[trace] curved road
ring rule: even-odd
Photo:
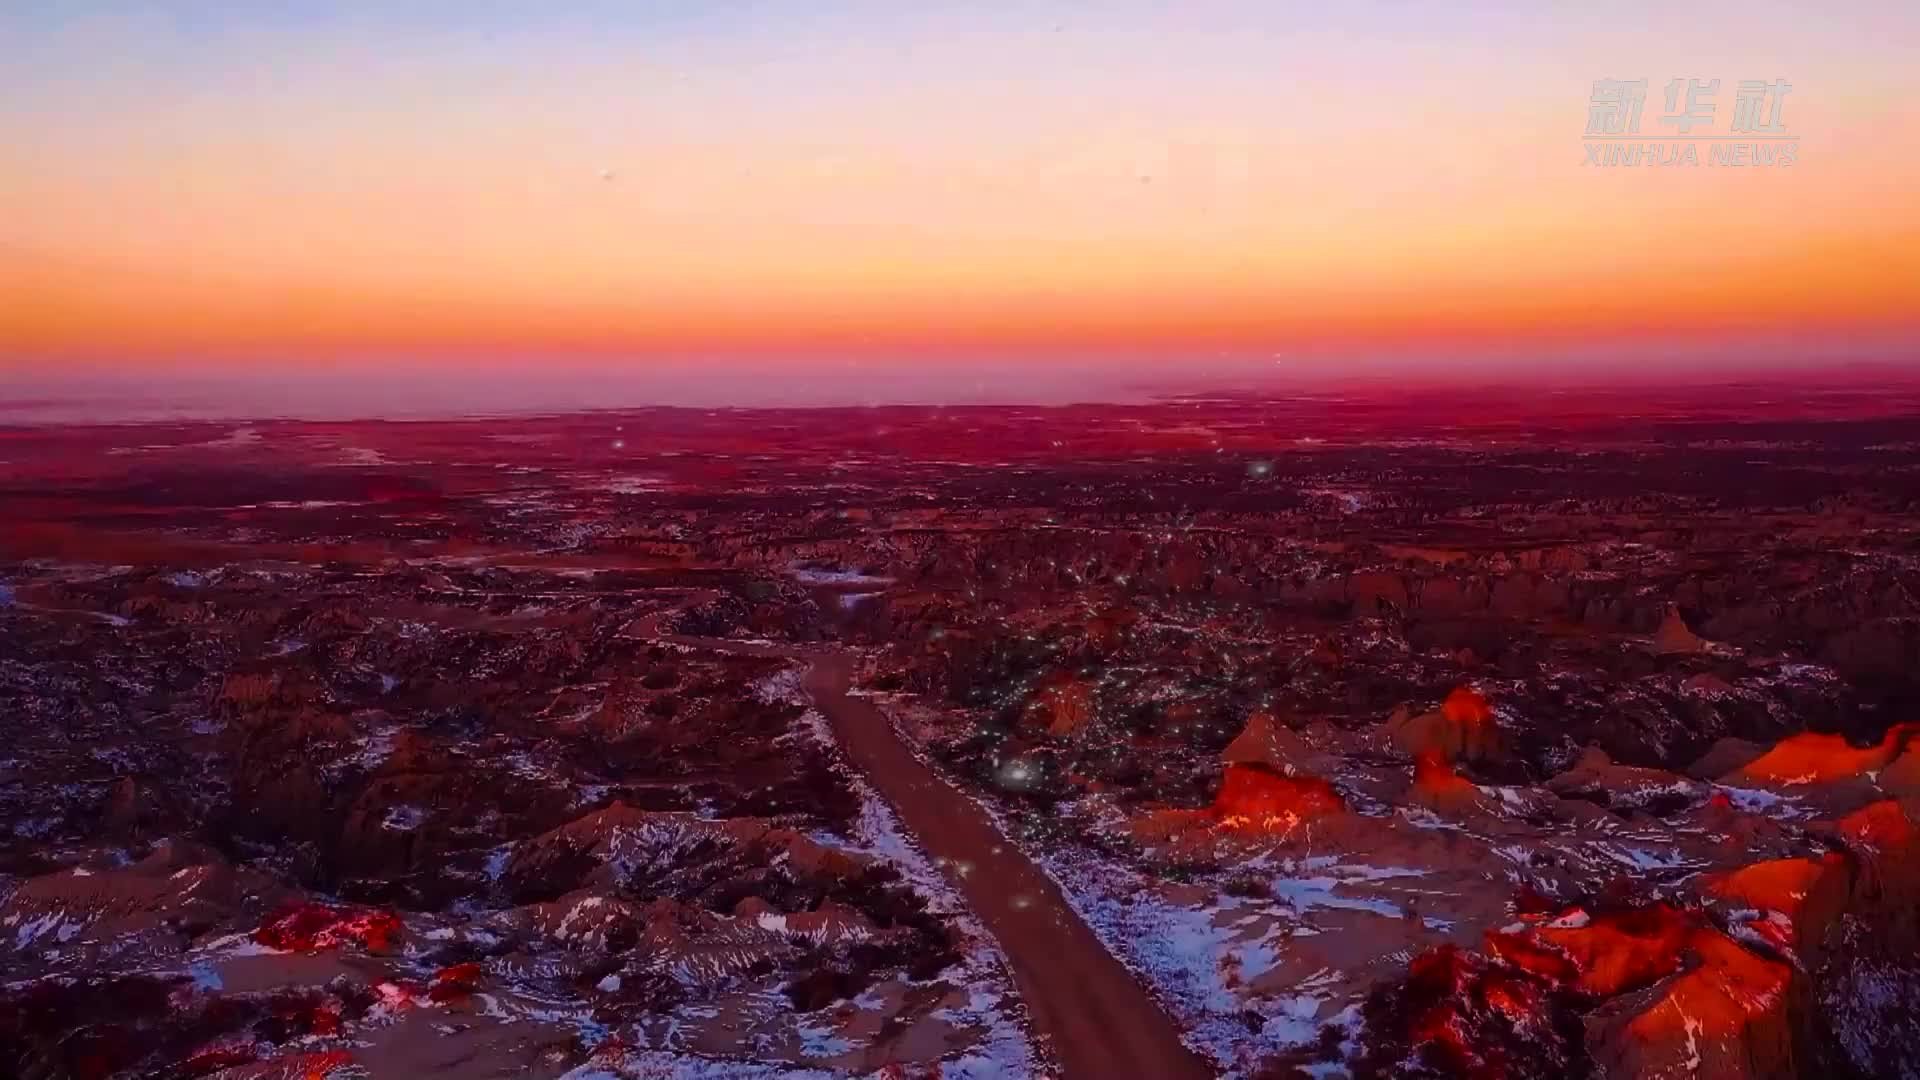
[[[849,761],[889,804],[929,855],[946,860],[947,877],[1003,949],[1035,1031],[1046,1041],[1067,1080],[1117,1079],[1202,1080],[1218,1073],[1183,1044],[1176,1027],[1126,968],[1117,961],[1074,912],[1052,880],[1005,839],[984,811],[914,755],[884,714],[867,699],[850,696],[854,662],[845,652],[657,634],[673,643],[715,650],[808,661],[804,687],[812,702],[829,720]],[[658,616],[640,624],[651,631]]]

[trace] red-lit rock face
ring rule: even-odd
[[[1227,766],[1222,786],[1213,805],[1212,812],[1226,825],[1245,828],[1283,828],[1344,812],[1345,801],[1330,784],[1317,778],[1285,776],[1264,766],[1249,764],[1232,764]]]
[[[1359,1064],[1358,1075],[1431,1075],[1513,1080],[1525,1077],[1580,1074],[1584,1052],[1578,1018],[1544,982],[1450,945],[1414,957],[1404,984],[1375,994],[1365,1009],[1365,1021],[1371,1045]]]
[[[1486,697],[1474,688],[1462,685],[1453,690],[1443,702],[1441,710],[1448,722],[1467,731],[1481,731],[1493,723],[1493,715],[1490,703]]]
[[[1794,972],[1790,964],[1753,951],[1712,926],[1702,914],[1658,903],[1637,909],[1591,916],[1576,907],[1518,930],[1489,933],[1484,956],[1448,947],[1415,958],[1404,984],[1370,1002],[1367,1017],[1377,1053],[1419,1063],[1434,1075],[1487,1077],[1552,1076],[1561,1068],[1579,1074],[1589,1053],[1608,1075],[1737,1077],[1787,1075],[1793,1059],[1786,990]]]
[[[1789,917],[1797,917],[1831,879],[1844,889],[1847,870],[1844,856],[1831,852],[1818,858],[1806,857],[1769,860],[1752,864],[1721,876],[1708,884],[1706,890],[1709,894],[1761,911],[1778,912]]]
[[[1665,986],[1653,1003],[1603,1032],[1596,1055],[1613,1075],[1737,1077],[1791,1075],[1793,1056],[1785,993],[1794,970],[1788,964],[1763,957],[1715,930],[1701,929],[1689,936],[1686,949],[1697,965]]]
[[[1920,834],[1908,812],[1896,800],[1883,800],[1871,804],[1844,817],[1837,824],[1837,830],[1852,848],[1873,855],[1912,855]]]
[[[1830,782],[1859,776],[1886,768],[1900,753],[1916,725],[1902,724],[1891,728],[1879,743],[1857,748],[1840,735],[1805,733],[1784,738],[1765,754],[1738,770],[1732,778],[1744,782],[1791,786]]]
[[[1435,711],[1411,716],[1403,715],[1389,722],[1389,737],[1402,752],[1417,758],[1429,754],[1438,754],[1447,761],[1482,761],[1497,755],[1499,748],[1499,734],[1490,703],[1483,694],[1467,685],[1455,688]]]
[[[1431,749],[1416,757],[1413,784],[1408,797],[1414,804],[1442,814],[1458,814],[1473,811],[1481,806],[1482,797],[1478,787],[1457,772],[1441,752]]]
[[[479,983],[483,973],[483,967],[477,962],[466,962],[445,967],[435,972],[428,989],[428,995],[431,1000],[438,1002],[458,1001],[470,996]]]
[[[1877,782],[1881,789],[1890,794],[1905,798],[1920,798],[1920,738],[1910,738],[1905,749],[1887,766],[1878,775]]]
[[[1839,941],[1851,948],[1862,931],[1898,950],[1903,916],[1920,890],[1899,868],[1920,832],[1899,802],[1884,799],[1822,826],[1851,850],[1758,861],[1704,878],[1698,889],[1705,909],[1663,901],[1594,915],[1579,907],[1542,910],[1531,895],[1521,896],[1521,925],[1487,933],[1483,954],[1435,953],[1416,960],[1392,1000],[1420,1002],[1402,1026],[1381,1034],[1381,1045],[1444,1075],[1551,1075],[1550,1065],[1567,1058],[1548,1016],[1583,1015],[1585,1031],[1578,1045],[1606,1075],[1744,1078],[1803,1074],[1817,1050],[1807,1041],[1798,1010],[1822,985],[1823,960]],[[1430,788],[1445,788],[1450,770],[1433,754],[1422,761],[1422,778]],[[1512,1038],[1530,1022],[1542,1041],[1536,1046]]]
[[[1486,939],[1489,953],[1556,986],[1598,997],[1609,997],[1652,982],[1678,969],[1681,949],[1698,922],[1667,904],[1655,904],[1641,909],[1590,916],[1578,907],[1519,931],[1490,933]]]
[[[1846,907],[1852,874],[1846,857],[1835,852],[1823,856],[1765,860],[1719,876],[1707,882],[1704,892],[1730,906],[1730,928],[1750,940],[1762,942],[1784,956],[1794,956],[1804,942],[1818,942],[1834,918]]]
[[[322,904],[297,904],[282,910],[254,932],[253,940],[262,945],[293,952],[317,952],[353,944],[373,953],[387,953],[393,950],[402,931],[400,920],[390,913],[375,911],[354,911]]]

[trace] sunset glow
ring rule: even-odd
[[[0,146],[0,365],[15,371],[497,366],[512,369],[531,359],[608,372],[711,360],[802,369],[851,356],[886,365],[960,363],[986,356],[1158,359],[1225,352],[1307,368],[1357,357],[1540,353],[1596,346],[1621,359],[1730,341],[1810,341],[1899,361],[1920,327],[1920,84],[1910,63],[1920,19],[1907,4],[1863,5],[1847,13],[1739,3],[1675,26],[1650,5],[1524,15],[1497,5],[1441,17],[1408,5],[1142,4],[1001,7],[777,4],[620,6],[562,17],[415,5],[406,16],[316,6],[281,15],[216,4],[171,5],[166,13],[105,4],[0,13]],[[1722,78],[1724,114],[1737,79],[1786,77],[1799,158],[1791,168],[1599,169],[1582,162],[1581,134],[1593,79]]]

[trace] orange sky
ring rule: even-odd
[[[1390,4],[1333,15],[1266,4],[1118,5],[1100,19],[1041,4],[1017,16],[846,5],[835,19],[777,3],[755,14],[605,13],[607,24],[417,18],[247,17],[207,4],[170,19],[100,10],[64,19],[0,16],[0,52],[29,59],[0,78],[0,365],[19,370],[320,362],[520,363],[537,356],[616,366],[685,357],[1160,352],[1221,348],[1325,353],[1781,332],[1869,338],[1920,331],[1920,87],[1910,67],[1915,17],[1894,4],[1849,21],[1743,3],[1744,20],[1610,8],[1612,19],[1515,15],[1468,5],[1431,21]],[[1739,78],[1788,78],[1786,122],[1802,142],[1793,168],[1592,168],[1582,161],[1589,83],[1601,76],[1650,78],[1643,131],[1658,131],[1660,88],[1671,74],[1721,78],[1720,133]]]

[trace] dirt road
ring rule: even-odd
[[[1103,1078],[1199,1078],[1216,1073],[1182,1043],[1170,1019],[1070,908],[1052,880],[1006,841],[982,809],[923,764],[898,737],[885,715],[867,699],[848,696],[853,664],[844,653],[815,654],[804,683],[810,697],[832,724],[850,760],[889,803],[930,854],[948,860],[948,875],[1004,951],[1035,1028],[1047,1038],[1068,1080]]]
[[[1052,880],[1008,842],[980,807],[917,758],[878,708],[864,698],[850,696],[853,660],[843,652],[670,635],[666,640],[699,647],[809,662],[803,685],[812,702],[828,718],[850,762],[889,804],[931,857],[945,860],[946,875],[1003,950],[1037,1033],[1047,1040],[1066,1080],[1180,1080],[1214,1077],[1217,1072],[1182,1043],[1175,1027],[1155,1001],[1072,910]]]

